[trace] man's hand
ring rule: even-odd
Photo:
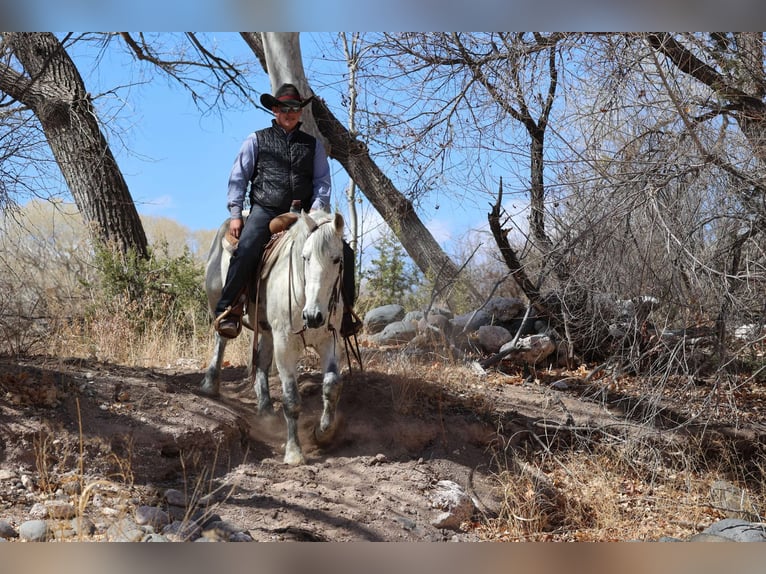
[[[231,235],[235,238],[239,239],[243,225],[243,218],[231,218],[229,225],[229,231]]]

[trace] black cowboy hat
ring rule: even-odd
[[[311,96],[306,99],[302,98],[296,87],[292,84],[287,83],[281,85],[276,92],[274,96],[270,94],[265,93],[260,96],[260,101],[263,106],[270,110],[274,107],[283,106],[281,105],[305,107],[314,96]]]

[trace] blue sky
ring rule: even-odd
[[[144,75],[147,71],[116,50],[105,55],[96,68],[91,55],[73,55],[89,91],[94,94],[101,94],[118,86],[130,86],[102,96],[96,100],[101,119],[115,123],[117,134],[109,134],[110,144],[141,214],[166,217],[175,220],[192,230],[216,228],[228,215],[226,208],[226,188],[229,171],[242,141],[251,131],[267,126],[272,114],[258,108],[238,109],[203,115],[183,88],[155,73],[150,82]],[[452,241],[476,226],[486,227],[486,205],[472,206],[465,203],[449,203],[441,196],[439,211],[426,209],[427,215],[420,216],[439,244],[448,250]],[[345,210],[344,190],[349,178],[340,164],[332,159],[333,199]],[[316,86],[311,77],[313,39],[304,32],[301,36],[305,65],[309,83]],[[252,54],[238,34],[229,33],[219,36],[243,58]],[[250,80],[258,91],[270,91],[269,79],[260,69]],[[342,121],[346,110],[333,101],[334,92],[327,89],[321,93]],[[368,227],[378,225],[375,214],[368,205]]]

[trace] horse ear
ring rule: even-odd
[[[301,213],[301,218],[307,227],[310,233],[314,231],[318,227],[316,222],[307,212],[303,211]]]
[[[339,212],[336,212],[334,216],[334,222],[335,233],[342,234],[344,226],[344,220],[342,216]]]

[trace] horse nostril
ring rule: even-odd
[[[303,315],[304,324],[310,328],[316,328],[321,326],[324,322],[322,313],[320,312],[313,314],[308,313],[304,312]]]

